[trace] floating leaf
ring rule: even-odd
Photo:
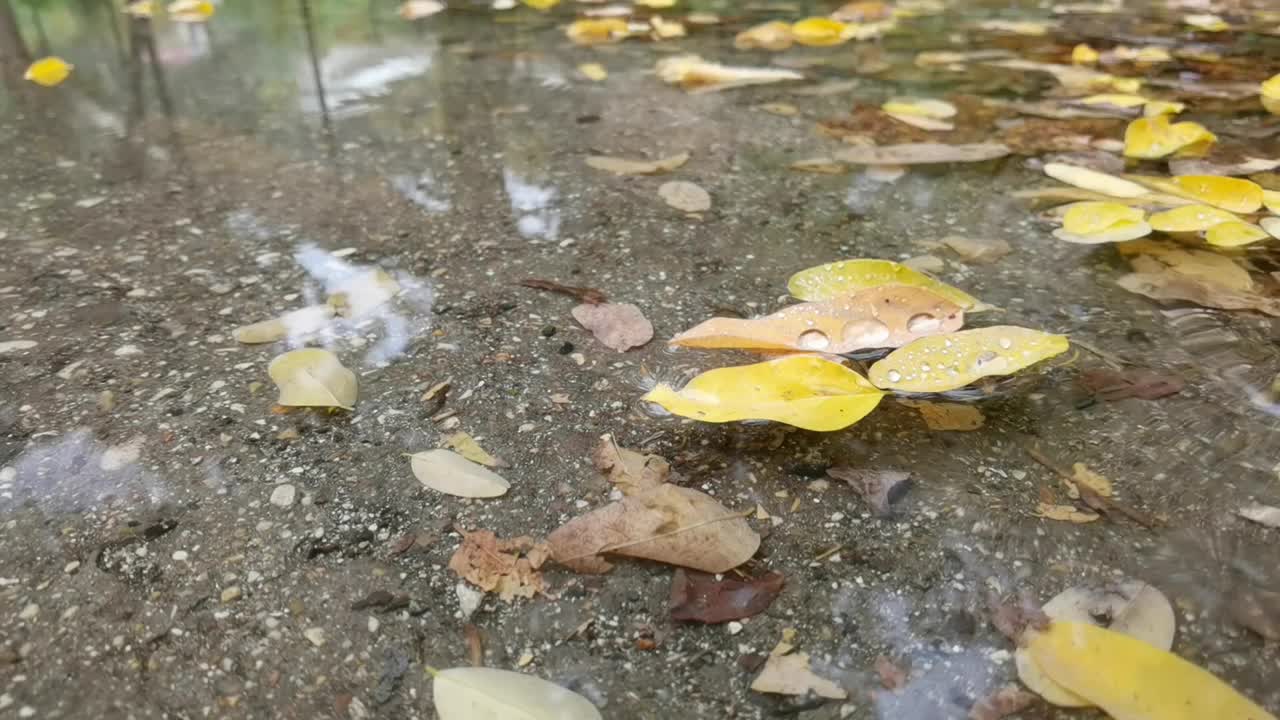
[[[534,9],[541,11],[546,11],[554,7],[559,4],[560,0],[520,0],[526,5]]]
[[[759,419],[776,421],[814,431],[835,431],[852,425],[874,409],[884,395],[860,375],[839,363],[813,356],[800,355],[749,365],[714,369],[698,375],[678,391],[666,384],[660,384],[644,396],[644,400],[658,404],[673,414],[712,423]]]
[[[758,692],[789,695],[807,695],[812,693],[820,697],[835,699],[844,699],[848,696],[846,691],[838,685],[815,674],[811,669],[809,655],[805,653],[780,654],[775,652],[768,657],[764,667],[752,683],[750,688]]]
[[[678,568],[673,576],[670,597],[670,614],[671,620],[712,624],[750,617],[766,610],[781,592],[786,582],[782,573],[772,572],[756,578],[741,580],[730,577],[719,579],[712,575]]]
[[[178,22],[197,23],[206,21],[214,15],[216,8],[209,0],[177,0],[166,7],[170,19]]]
[[[36,60],[25,70],[24,79],[46,87],[51,87],[59,85],[68,78],[75,66],[58,57],[52,56]]]
[[[907,124],[927,130],[947,131],[955,129],[953,124],[945,120],[957,114],[955,106],[947,102],[933,99],[911,98],[896,98],[883,104],[880,108],[891,117]]]
[[[1209,228],[1206,234],[1206,242],[1210,245],[1220,247],[1239,247],[1270,238],[1270,233],[1261,227],[1243,221],[1231,221],[1217,224]]]
[[[1070,345],[1066,337],[1015,326],[995,326],[929,337],[911,343],[891,353],[870,367],[869,378],[875,386],[883,389],[911,392],[944,392],[966,386],[983,377],[997,375],[1008,375],[1066,351]]]
[[[289,337],[298,338],[313,334],[325,328],[332,322],[334,315],[333,309],[328,305],[316,305],[295,310],[275,318],[239,327],[232,331],[233,338],[240,343],[249,344],[257,344],[275,342]]]
[[[592,45],[614,43],[619,42],[627,37],[630,31],[627,21],[619,18],[596,18],[577,20],[567,26],[565,31],[568,38],[577,45]]]
[[[640,175],[661,173],[676,169],[682,166],[689,160],[690,156],[689,152],[683,152],[676,155],[652,161],[642,160],[635,160],[605,156],[588,156],[585,162],[588,166],[620,175]]]
[[[439,449],[410,454],[411,468],[415,476],[423,486],[450,495],[473,498],[488,498],[504,495],[511,485],[502,477],[452,451]]]
[[[995,143],[985,143],[950,145],[938,143],[907,143],[905,144],[846,148],[836,154],[836,159],[849,163],[871,165],[902,165],[980,162],[1007,156],[1012,151],[1006,145]]]
[[[489,467],[509,467],[509,464],[485,451],[474,438],[466,432],[459,431],[444,437],[443,441],[448,447],[452,448],[466,459],[472,462]]]
[[[316,348],[304,348],[284,353],[274,358],[268,366],[268,374],[280,391],[277,403],[282,406],[305,407],[337,407],[350,410],[357,400],[357,382],[354,373],[342,366],[337,356],[327,350]]]
[[[845,33],[846,29],[845,24],[827,17],[811,17],[799,21],[793,24],[790,29],[793,39],[802,45],[820,47],[836,45],[845,42],[848,38]]]
[[[1073,64],[1085,65],[1094,64],[1098,62],[1100,55],[1095,49],[1088,45],[1082,43],[1077,45],[1072,49],[1071,59]]]
[[[1098,171],[1062,163],[1047,163],[1044,167],[1045,174],[1055,179],[1073,186],[1121,198],[1135,198],[1149,193],[1148,189],[1139,184]]]
[[[1273,316],[1280,316],[1280,299],[1267,297],[1248,291],[1229,288],[1171,270],[1165,270],[1160,272],[1131,273],[1118,279],[1117,284],[1129,291],[1160,301],[1188,301],[1202,306],[1230,310],[1254,310]]]
[[[751,85],[803,79],[803,75],[794,71],[781,69],[726,66],[706,61],[695,55],[684,55],[660,60],[655,67],[656,72],[665,83],[678,85],[689,93],[704,93]]]
[[[712,202],[709,193],[697,184],[686,181],[669,181],[662,184],[658,190],[658,194],[669,206],[685,212],[694,213],[705,212],[710,210]]]
[[[1188,248],[1179,244],[1168,242],[1142,241],[1117,246],[1121,253],[1131,257],[1130,261],[1136,271],[1143,273],[1162,273],[1168,270],[1206,283],[1228,289],[1249,292],[1256,286],[1249,273],[1231,258],[1218,253]]]
[[[653,326],[636,305],[628,303],[606,303],[584,303],[574,307],[571,312],[575,320],[591,331],[594,337],[604,345],[619,352],[644,345],[653,338]]]
[[[1234,214],[1207,205],[1195,204],[1180,207],[1153,214],[1147,220],[1154,230],[1165,232],[1200,232],[1221,223],[1239,221]]]
[[[1254,213],[1261,208],[1263,199],[1262,188],[1254,182],[1238,178],[1208,175],[1185,175],[1172,178],[1169,182],[1171,191],[1203,203],[1236,213]]]
[[[1168,116],[1162,115],[1138,118],[1126,127],[1124,153],[1126,157],[1145,159],[1160,159],[1170,155],[1187,156],[1203,156],[1218,138],[1199,123],[1186,121],[1171,124]]]
[[[963,312],[959,306],[924,288],[893,285],[866,289],[851,295],[830,300],[793,305],[768,316],[753,319],[713,318],[671,338],[670,344],[683,347],[748,349],[773,351],[786,350],[843,354],[871,348],[898,347],[921,337],[942,332],[953,332],[963,326]]]
[[[461,667],[434,672],[432,693],[436,711],[442,720],[602,720],[602,716],[593,704],[584,697],[558,685],[530,675],[497,669],[474,667]]]
[[[467,581],[487,592],[496,592],[503,601],[510,601],[517,597],[531,598],[545,591],[545,582],[538,571],[550,554],[547,547],[527,536],[500,541],[492,531],[484,530],[470,532],[458,529],[463,536],[463,542],[449,559],[448,567]]]
[[[1265,109],[1272,114],[1280,115],[1280,74],[1277,74],[1260,84],[1260,100]]]
[[[1143,237],[1151,232],[1151,226],[1144,221],[1145,214],[1139,209],[1112,202],[1099,202],[1085,201],[1069,206],[1063,216],[1063,227],[1054,232],[1055,237],[1068,242],[1083,244],[1093,244],[1128,241]]]
[[[771,21],[747,29],[738,34],[734,40],[734,47],[740,50],[760,49],[772,51],[781,51],[790,48],[793,43],[793,38],[790,24],[782,21]]]
[[[1140,640],[1162,650],[1169,650],[1172,645],[1176,622],[1172,606],[1164,595],[1151,585],[1136,580],[1098,587],[1080,586],[1069,588],[1051,599],[1041,610],[1052,620],[1088,623],[1104,627]],[[1025,647],[1019,647],[1015,654],[1016,666],[1021,681],[1051,704],[1066,707],[1089,707],[1091,702],[1054,682],[1041,670]]]
[[[599,63],[582,63],[577,68],[578,72],[583,76],[593,81],[598,82],[605,80],[608,76],[607,70]]]
[[[976,298],[909,267],[889,260],[871,259],[856,259],[830,263],[806,269],[795,274],[788,280],[788,291],[800,300],[813,301],[830,300],[871,288],[889,285],[898,285],[923,288],[957,305],[965,311],[977,311],[981,303]]]
[[[1034,661],[1055,682],[1101,708],[1115,720],[1198,720],[1210,718],[1237,718],[1241,720],[1277,720],[1273,716],[1206,671],[1170,653],[1123,634],[1084,623],[1056,621],[1045,631],[1027,633],[1026,648]]]
[[[428,17],[443,11],[447,9],[447,5],[439,0],[407,0],[400,5],[399,14],[403,19],[412,21]]]

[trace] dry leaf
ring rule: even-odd
[[[847,692],[836,684],[813,673],[807,653],[793,653],[791,654],[771,654],[767,660],[763,669],[751,684],[751,689],[758,692],[791,695],[806,695],[812,692],[818,696],[834,699],[847,699]]]
[[[941,431],[972,431],[981,428],[985,422],[985,417],[976,406],[954,403],[936,403],[924,401],[914,401],[900,400],[900,404],[916,408],[930,430]]]
[[[936,143],[908,143],[896,145],[847,148],[836,153],[835,159],[854,164],[877,165],[902,165],[979,162],[1007,156],[1011,151],[1007,146],[997,143],[986,143],[951,145]]]
[[[658,455],[644,454],[618,446],[611,435],[605,434],[593,450],[592,458],[595,468],[605,474],[612,483],[625,495],[631,495],[643,490],[654,488],[666,482],[670,469],[668,462]]]
[[[668,205],[684,212],[695,213],[708,211],[711,207],[711,197],[703,188],[691,182],[685,181],[669,181],[662,184],[658,190],[658,194]]]
[[[973,238],[954,235],[950,235],[942,238],[939,242],[950,248],[965,261],[979,264],[993,262],[1010,253],[1012,249],[1008,243],[1001,239]]]
[[[283,353],[274,358],[268,366],[268,374],[280,391],[277,404],[288,407],[336,407],[350,410],[355,404],[358,394],[357,381],[354,373],[342,366],[337,356],[326,350],[315,348],[304,348]]]
[[[1280,507],[1270,506],[1255,503],[1244,507],[1237,511],[1238,515],[1244,518],[1268,527],[1275,528],[1280,528]]]
[[[1154,400],[1177,394],[1185,387],[1185,381],[1177,375],[1157,373],[1143,368],[1131,368],[1121,371],[1102,368],[1083,372],[1080,378],[1081,384],[1092,394],[1105,401],[1114,401],[1132,397],[1147,400]]]
[[[543,290],[565,295],[577,299],[580,303],[599,304],[607,302],[607,296],[601,291],[595,288],[565,285],[554,281],[534,278],[519,281],[519,285],[533,289]]]
[[[884,516],[889,514],[892,505],[904,496],[910,487],[910,472],[867,468],[856,468],[845,466],[836,466],[827,469],[826,473],[830,478],[847,482],[861,497],[875,515]]]
[[[635,160],[605,156],[589,156],[585,161],[588,166],[620,175],[646,175],[670,171],[682,167],[689,159],[691,155],[687,152],[683,152],[676,155],[652,161],[644,160]]]
[[[516,597],[533,598],[536,594],[545,592],[545,583],[538,570],[549,556],[548,548],[526,536],[501,541],[489,530],[466,531],[458,528],[458,532],[463,536],[463,542],[450,558],[448,567],[467,581],[488,592],[496,592],[503,601],[510,601]]]
[[[407,0],[401,4],[399,11],[400,16],[406,20],[415,20],[431,16],[447,9],[446,4],[437,0]]]
[[[1080,524],[1093,522],[1100,519],[1100,515],[1091,511],[1082,511],[1071,505],[1051,504],[1040,501],[1034,514],[1038,517]]]
[[[790,70],[726,66],[706,61],[695,55],[685,55],[659,60],[655,67],[657,74],[665,83],[678,85],[689,93],[704,93],[751,85],[803,79],[803,75]]]
[[[841,354],[872,348],[898,347],[921,337],[958,330],[963,324],[963,312],[959,306],[924,288],[901,286],[884,286],[867,289],[842,298],[794,305],[767,316],[755,319],[713,318],[673,337],[669,344],[684,347],[812,351]]]
[[[594,335],[596,339],[606,346],[619,352],[624,352],[632,348],[642,346],[651,340],[654,333],[652,325],[644,316],[638,307],[629,303],[584,303],[573,308],[571,312],[574,318]]]
[[[600,712],[585,697],[545,680],[527,674],[488,668],[462,667],[433,672],[432,696],[440,720],[603,720]]]
[[[688,621],[712,624],[750,617],[766,610],[781,592],[786,581],[781,573],[772,572],[757,578],[742,580],[729,577],[719,579],[705,573],[677,569],[673,577],[670,596],[670,617],[676,621]]]
[[[1163,273],[1167,270],[1201,281],[1207,284],[1250,293],[1256,287],[1249,273],[1231,258],[1218,253],[1188,248],[1179,244],[1168,242],[1140,241],[1116,246],[1120,252],[1129,257],[1135,271],[1143,273]]]
[[[1084,463],[1074,463],[1073,468],[1073,479],[1064,481],[1068,487],[1068,495],[1073,499],[1080,499],[1080,492],[1076,484],[1081,485],[1100,496],[1109,498],[1115,495],[1111,481],[1105,477],[1091,470]]]
[[[1280,316],[1280,299],[1261,296],[1248,291],[1234,290],[1170,270],[1152,273],[1134,273],[1123,276],[1117,280],[1117,284],[1129,291],[1160,301],[1186,301],[1206,307],[1233,310],[1255,310],[1271,316]]]
[[[979,700],[971,709],[968,715],[968,720],[998,720],[1017,713],[1025,709],[1035,702],[1037,696],[1023,690],[1015,685],[1010,684]]]
[[[509,467],[509,464],[485,451],[472,436],[465,432],[459,431],[445,437],[444,441],[445,445],[452,448],[466,459],[472,462],[489,467]]]
[[[788,167],[793,170],[825,174],[845,174],[849,169],[846,165],[839,163],[828,157],[816,157],[802,160],[791,163]]]
[[[415,453],[409,456],[413,473],[423,486],[444,493],[460,497],[485,498],[501,496],[507,492],[510,485],[504,478],[448,450],[439,449]]]

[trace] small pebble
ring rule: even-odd
[[[184,550],[178,550],[173,552],[171,556],[173,560],[181,562],[187,561],[189,557],[189,553]]]
[[[220,598],[222,603],[231,603],[241,598],[242,594],[241,588],[238,586],[231,586],[222,590]]]
[[[324,628],[314,627],[305,630],[303,633],[304,637],[312,644],[317,647],[324,646],[326,639]]]
[[[75,574],[82,564],[78,561],[72,561],[64,566],[64,573],[69,574]]]
[[[28,621],[34,619],[39,614],[40,610],[39,606],[35,603],[28,603],[20,612],[18,616],[20,620]]]
[[[377,633],[380,627],[380,621],[375,617],[370,616],[367,621],[367,625],[368,631],[372,634]]]
[[[541,332],[541,336],[549,338],[555,335],[558,329],[553,325],[547,325],[542,328]]]
[[[743,626],[740,622],[732,621],[727,624],[727,630],[730,635],[735,635],[739,633],[743,630]]]
[[[288,508],[293,504],[296,498],[296,486],[286,483],[275,487],[271,493],[269,502],[273,505],[283,508]]]

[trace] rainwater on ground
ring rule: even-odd
[[[140,55],[105,1],[44,11],[42,34],[76,70],[59,88],[9,88],[0,103],[0,718],[434,718],[426,667],[468,665],[467,622],[480,629],[485,665],[534,673],[585,695],[609,718],[965,718],[970,704],[1015,678],[1011,643],[988,624],[988,597],[1027,595],[1041,602],[1072,585],[1138,577],[1168,594],[1178,614],[1176,653],[1217,674],[1273,712],[1280,711],[1280,654],[1239,621],[1242,604],[1278,622],[1277,532],[1236,515],[1248,503],[1280,504],[1278,413],[1268,390],[1280,366],[1274,318],[1153,301],[1115,285],[1125,266],[1111,247],[1060,243],[1016,190],[1047,183],[1028,157],[915,168],[891,182],[852,166],[845,174],[798,173],[787,166],[843,147],[814,124],[899,94],[1034,96],[1052,81],[1024,73],[927,74],[911,67],[918,50],[969,49],[967,24],[982,18],[1047,17],[1045,7],[965,1],[877,41],[774,53],[734,51],[732,35],[753,23],[830,11],[818,2],[707,5],[723,19],[680,40],[577,47],[563,36],[573,10],[494,12],[479,4],[406,23],[390,3],[328,3],[228,2],[208,24],[157,24],[152,54]],[[775,424],[703,424],[646,413],[637,400],[647,387],[751,356],[665,348],[665,339],[713,315],[763,315],[787,304],[786,278],[803,268],[856,256],[903,260],[926,255],[937,276],[997,307],[995,321],[1067,334],[1080,345],[976,404],[986,421],[970,433],[930,430],[916,409],[888,397],[873,415],[843,432],[815,433]],[[735,509],[761,508],[751,524],[765,538],[749,572],[782,571],[786,589],[764,614],[726,625],[675,624],[667,615],[671,567],[628,559],[600,577],[547,568],[550,595],[507,602],[468,587],[447,565],[463,529],[540,537],[610,496],[589,452],[605,432],[622,445],[665,456],[683,481]],[[318,302],[354,272],[380,267],[405,289],[394,305],[318,338],[357,373],[361,397],[352,412],[278,412],[266,364],[290,344],[239,345],[232,329]],[[506,461],[510,492],[494,500],[466,500],[423,489],[404,458],[460,429]],[[1114,481],[1119,499],[1161,521],[1150,530],[1121,515],[1082,525],[1034,517],[1041,490],[1060,481],[1028,448],[1065,467],[1081,462]],[[574,299],[517,285],[530,277],[591,288],[640,307],[656,329],[654,342],[622,354],[603,346],[569,316]],[[690,95],[654,75],[655,61],[682,51],[742,65],[802,67],[805,81]],[[753,669],[788,627],[816,670],[849,692],[844,702],[752,692]],[[1078,381],[1083,372],[1132,365],[1178,378],[1186,388],[1160,400],[1096,400]],[[888,517],[876,517],[848,485],[824,477],[833,464],[907,471],[913,484]],[[586,166],[588,155],[657,159],[687,151],[691,160],[664,176],[618,176]],[[665,204],[657,188],[671,178],[696,183],[712,196],[711,210],[691,215]],[[951,235],[1007,241],[1012,252],[991,262],[970,262],[936,243]],[[872,663],[883,654],[912,669],[906,689],[879,693]],[[1019,717],[1102,717],[1037,703]],[[593,82],[577,69],[598,62],[609,77]],[[448,380],[443,402],[422,396]]]

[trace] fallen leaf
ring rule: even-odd
[[[803,79],[803,75],[794,71],[779,69],[726,66],[706,61],[696,55],[683,55],[659,60],[655,67],[656,74],[666,83],[677,85],[689,93],[704,93],[751,85]]]
[[[618,18],[590,18],[577,20],[569,24],[565,30],[566,36],[574,43],[580,45],[592,45],[616,43],[625,39],[630,33],[630,28],[626,20]]]
[[[1239,247],[1272,238],[1271,234],[1263,228],[1246,222],[1238,221],[1232,221],[1216,224],[1209,228],[1205,234],[1207,244],[1217,247]]]
[[[428,17],[447,9],[446,4],[437,0],[407,0],[400,5],[399,14],[403,19],[412,21]]]
[[[899,400],[901,404],[917,409],[929,430],[942,431],[972,431],[981,428],[985,422],[985,417],[977,407],[970,405],[954,403],[936,403],[924,401],[911,401]]]
[[[1130,198],[1139,197],[1148,193],[1148,189],[1136,183],[1101,172],[1082,167],[1073,166],[1061,163],[1047,163],[1044,167],[1045,174],[1067,184],[1115,197]]]
[[[475,439],[466,432],[459,431],[444,437],[444,443],[466,459],[472,462],[489,467],[509,467],[509,464],[502,460],[493,456],[483,449]]]
[[[691,155],[687,152],[683,152],[676,155],[652,161],[644,160],[635,160],[605,156],[589,156],[585,161],[588,166],[620,175],[646,175],[670,171],[682,167],[689,159]]]
[[[899,500],[909,490],[911,473],[907,472],[869,468],[856,468],[845,466],[836,466],[827,469],[826,473],[828,477],[848,483],[861,497],[875,515],[884,517],[890,513],[891,505]]]
[[[881,389],[911,392],[943,392],[966,386],[983,377],[1010,374],[1065,352],[1070,346],[1066,337],[1014,326],[994,326],[922,338],[896,350],[870,367],[869,378],[873,384]]]
[[[772,51],[781,51],[790,48],[793,43],[793,38],[790,24],[780,21],[771,21],[747,29],[739,33],[734,40],[734,47],[740,50],[762,49]]]
[[[274,342],[288,338],[300,339],[318,332],[329,326],[334,316],[333,309],[328,305],[316,305],[292,311],[273,319],[239,327],[232,331],[233,339],[244,344],[257,344]]]
[[[894,98],[880,106],[885,113],[897,120],[930,131],[948,131],[954,129],[954,124],[946,121],[957,114],[957,108],[950,103],[934,99],[922,98]]]
[[[1280,115],[1280,74],[1277,74],[1260,84],[1259,88],[1260,96],[1260,100],[1265,109],[1269,112],[1276,115]]]
[[[977,311],[981,304],[976,298],[909,267],[889,260],[869,259],[855,259],[834,262],[809,268],[794,274],[788,280],[788,291],[797,298],[808,301],[830,300],[880,286],[895,285],[923,288],[957,305],[965,311]]]
[[[1206,671],[1168,652],[1121,633],[1078,622],[1054,621],[1046,631],[1028,632],[1026,646],[1033,660],[1055,682],[1099,707],[1116,720],[1158,720],[1178,718],[1237,718],[1255,720],[1277,720],[1273,716]]]
[[[59,85],[67,79],[75,67],[61,58],[54,56],[50,56],[35,61],[25,70],[24,79],[46,87],[51,87]]]
[[[797,42],[803,45],[817,47],[824,47],[840,44],[848,40],[852,36],[846,34],[846,25],[839,21],[826,17],[811,17],[799,21],[793,24],[790,29],[792,38]]]
[[[796,652],[791,654],[771,654],[760,673],[751,684],[751,689],[757,692],[790,695],[805,695],[812,693],[822,697],[834,699],[847,699],[847,692],[836,684],[815,674],[811,669],[809,654]]]
[[[771,420],[810,430],[826,432],[842,429],[855,423],[873,410],[884,395],[859,374],[839,363],[809,355],[797,355],[750,365],[719,368],[701,373],[678,391],[663,382],[644,396],[645,401],[655,403],[673,414],[706,422],[719,423],[746,420]]]
[[[468,658],[472,667],[483,667],[484,663],[483,640],[482,634],[477,626],[469,622],[463,624],[464,636],[467,644],[468,652]]]
[[[1177,394],[1185,387],[1185,382],[1181,377],[1171,374],[1163,374],[1140,368],[1132,368],[1121,371],[1117,371],[1103,368],[1083,372],[1080,378],[1082,385],[1092,394],[1105,401],[1114,401],[1132,397],[1147,400],[1154,400]]]
[[[751,319],[713,318],[675,336],[668,342],[672,345],[687,347],[780,350],[842,354],[873,348],[898,347],[924,336],[958,330],[963,324],[963,312],[959,306],[924,288],[904,286],[883,286],[870,288],[841,298],[793,305],[765,317]]]
[[[1118,279],[1117,284],[1130,291],[1158,301],[1186,301],[1206,307],[1230,310],[1255,310],[1268,315],[1280,317],[1280,299],[1261,296],[1248,291],[1236,290],[1207,282],[1201,279],[1170,270],[1153,273],[1131,273]]]
[[[781,573],[773,572],[756,578],[741,580],[730,577],[719,579],[705,573],[677,569],[673,577],[670,596],[670,615],[672,620],[698,622],[710,624],[721,623],[753,616],[767,609],[781,592],[786,581]]]
[[[1244,518],[1268,527],[1275,528],[1280,528],[1280,507],[1270,506],[1255,503],[1244,507],[1237,511],[1238,515]]]
[[[1126,129],[1124,141],[1124,155],[1131,158],[1158,159],[1172,155],[1197,157],[1204,155],[1217,140],[1216,136],[1198,123],[1186,121],[1171,124],[1167,115],[1158,115],[1151,117],[1143,117],[1132,121]]]
[[[996,67],[1026,72],[1043,72],[1051,75],[1070,93],[1088,93],[1110,91],[1125,93],[1135,93],[1141,88],[1142,80],[1135,78],[1120,78],[1107,73],[1085,67],[1039,62],[1016,58],[991,61],[987,64]]]
[[[669,181],[662,184],[658,190],[658,194],[668,205],[684,212],[697,213],[708,211],[711,207],[711,197],[703,188],[691,182],[685,181]]]
[[[1073,64],[1079,64],[1086,65],[1098,63],[1101,54],[1096,50],[1087,44],[1082,43],[1077,45],[1072,49],[1071,59]]]
[[[1037,696],[1023,690],[1015,685],[1010,684],[1003,687],[993,693],[982,698],[972,707],[967,717],[971,720],[998,720],[1017,713],[1025,709],[1035,702]]]
[[[624,495],[630,495],[643,490],[657,487],[665,482],[671,470],[666,460],[658,455],[644,454],[618,446],[611,435],[605,434],[592,452],[593,463],[597,470],[605,474],[610,482],[619,488]]]
[[[1071,505],[1051,504],[1040,501],[1034,513],[1037,517],[1080,524],[1093,522],[1101,518],[1100,514],[1090,511],[1082,511]]]
[[[1280,239],[1280,217],[1268,217],[1260,219],[1259,226],[1274,238]]]
[[[1210,175],[1184,175],[1171,178],[1161,189],[1234,213],[1250,213],[1258,211],[1262,207],[1263,189],[1257,184],[1247,179]]]
[[[628,303],[583,303],[573,308],[571,313],[576,320],[592,333],[597,340],[607,347],[620,352],[644,345],[652,339],[654,333],[652,325],[636,305]]]
[[[791,163],[788,167],[793,170],[825,174],[843,174],[849,171],[848,166],[835,161],[829,157],[816,157],[802,160]]]
[[[1239,162],[1231,163],[1219,163],[1201,159],[1173,159],[1168,162],[1169,171],[1175,176],[1191,175],[1232,176],[1250,175],[1272,171],[1280,167],[1280,160],[1271,160],[1253,157],[1249,157]]]
[[[433,671],[432,696],[440,720],[602,720],[601,714],[591,702],[579,694],[540,678],[516,672],[488,668],[463,667]]]
[[[1237,216],[1224,210],[1201,204],[1194,204],[1171,209],[1153,214],[1148,218],[1148,222],[1153,230],[1164,232],[1200,232],[1221,223],[1234,222],[1238,220]]]
[[[1169,242],[1140,241],[1116,246],[1120,252],[1129,257],[1134,269],[1141,273],[1162,273],[1169,270],[1205,283],[1233,290],[1249,292],[1256,286],[1249,272],[1231,258],[1218,253],[1188,248],[1182,245]]]
[[[566,295],[575,298],[581,303],[600,304],[607,302],[607,296],[601,291],[594,288],[563,285],[553,281],[541,279],[527,279],[520,282],[519,285],[533,289],[544,290]]]
[[[1055,24],[1051,23],[1032,21],[1018,21],[998,19],[991,19],[977,23],[976,27],[985,31],[1007,33],[1019,35],[1037,37],[1046,35]]]
[[[597,82],[603,81],[608,77],[608,73],[604,66],[598,63],[583,63],[576,68],[580,74],[590,80]]]
[[[799,114],[799,110],[796,106],[786,103],[766,103],[759,106],[758,107],[768,113],[784,117],[792,117]]]
[[[685,27],[682,23],[675,21],[667,20],[657,15],[649,17],[650,26],[653,28],[651,35],[654,40],[665,40],[683,37],[687,36],[687,31]]]
[[[1209,32],[1222,32],[1230,29],[1230,25],[1217,15],[1205,13],[1187,14],[1182,17],[1182,21],[1187,25],[1198,30]]]
[[[423,486],[443,493],[460,497],[487,498],[504,495],[511,486],[504,478],[452,451],[441,449],[414,453],[409,456],[413,473]]]
[[[541,11],[546,11],[554,7],[559,4],[560,0],[521,0],[522,3],[534,9]]]
[[[965,261],[979,264],[993,262],[1010,253],[1012,249],[1008,242],[1001,239],[983,238],[973,238],[955,235],[950,235],[942,238],[939,242],[952,250]]]
[[[1118,203],[1085,201],[1070,205],[1063,215],[1063,227],[1053,232],[1058,239],[1079,244],[1097,244],[1129,241],[1149,235],[1153,228],[1145,221],[1145,213],[1140,209]]]
[[[861,23],[885,20],[892,18],[894,14],[894,8],[879,0],[854,0],[841,6],[830,14],[832,18],[845,23]]]
[[[509,602],[516,597],[531,598],[545,590],[545,583],[538,570],[549,556],[547,547],[525,536],[500,541],[493,532],[487,530],[467,531],[458,528],[464,540],[451,557],[448,567],[467,581],[487,592],[496,592],[501,600]]]
[[[1100,496],[1109,498],[1115,495],[1111,481],[1105,477],[1091,470],[1084,463],[1074,463],[1073,468],[1073,479],[1065,481],[1068,486],[1068,495],[1073,499],[1080,499],[1079,484]]]
[[[326,350],[315,348],[304,348],[287,352],[275,357],[268,366],[268,374],[280,391],[277,404],[288,407],[336,407],[350,410],[355,404],[358,394],[357,381],[354,373],[342,366],[337,356]]]
[[[845,148],[834,154],[837,160],[855,164],[878,165],[902,165],[979,162],[1007,156],[1011,151],[1007,146],[997,143],[964,144],[952,145],[934,143],[909,143],[896,145]]]
[[[206,21],[214,15],[216,9],[212,2],[205,0],[176,0],[167,7],[167,12],[170,19],[178,22],[197,23]]]
[[[875,658],[874,667],[881,684],[886,690],[896,691],[906,686],[908,681],[908,673],[889,658],[883,655],[879,655]]]

